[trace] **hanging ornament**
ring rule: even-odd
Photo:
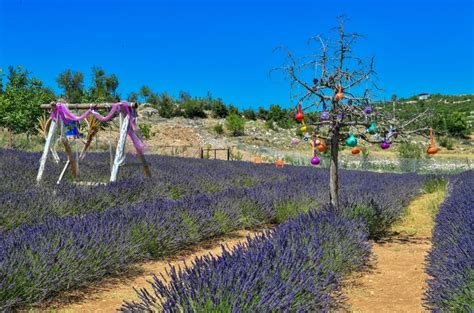
[[[301,103],[299,103],[297,108],[297,112],[296,117],[295,115],[296,120],[301,121],[304,119],[304,115],[302,110],[302,106]]]
[[[354,147],[353,149],[352,147],[351,153],[354,155],[356,155],[360,153],[361,151],[358,147]]]
[[[330,116],[329,112],[323,111],[321,114],[320,118],[322,119],[320,120],[327,120],[331,117]]]
[[[434,139],[433,132],[432,128],[430,128],[430,144],[427,150],[427,153],[433,155],[437,153],[438,151],[438,149],[435,143]]]
[[[291,145],[298,145],[299,144],[299,140],[295,138],[294,137],[291,141]]]
[[[367,132],[370,134],[375,134],[377,132],[377,128],[375,122],[373,121],[371,121],[371,123],[369,127],[367,128]]]
[[[79,129],[78,131],[79,122],[72,121],[72,122],[66,124],[65,122],[66,137],[75,138],[79,138],[80,136]]]
[[[389,148],[390,147],[390,143],[388,142],[386,138],[384,138],[384,139],[380,146],[382,150],[383,149],[384,150]]]
[[[304,120],[300,121],[302,122],[302,127],[301,125],[300,131],[303,133],[307,132],[307,127],[304,122]]]
[[[334,97],[334,99],[336,102],[342,100],[344,97],[342,90],[342,86],[338,85],[340,86],[335,87],[337,88],[337,91]]]
[[[346,145],[352,147],[353,147],[357,146],[358,142],[357,138],[354,136],[352,132],[350,132],[350,136],[346,139]]]
[[[327,149],[327,147],[323,139],[319,140],[316,140],[315,142],[317,146],[316,146],[319,152],[324,153]]]
[[[364,110],[364,113],[369,114],[371,114],[373,111],[371,106],[369,103],[369,106],[368,104]]]
[[[318,165],[320,163],[320,159],[317,154],[316,142],[320,140],[314,139],[313,138],[313,142],[311,144],[313,151],[313,156],[310,161],[311,164],[314,165]]]
[[[314,165],[318,165],[320,162],[321,161],[319,157],[315,154],[311,160],[311,164]]]
[[[394,134],[392,126],[390,126],[387,136],[387,138],[392,138],[390,137],[394,136]]]
[[[323,153],[327,151],[327,147],[326,144],[322,143],[317,146],[318,151],[321,151],[319,152]]]

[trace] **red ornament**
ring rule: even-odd
[[[300,112],[298,112],[295,117],[297,119],[295,120],[302,121],[304,118],[304,114]]]
[[[357,147],[354,147],[351,151],[351,153],[355,155],[359,154],[361,150]]]

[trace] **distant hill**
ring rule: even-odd
[[[412,116],[429,108],[435,113],[434,120],[436,121],[433,126],[439,126],[440,121],[444,119],[448,119],[451,114],[455,112],[458,112],[462,114],[467,123],[468,128],[473,129],[474,127],[474,94],[460,95],[450,95],[432,94],[426,99],[421,100],[418,95],[407,98],[398,99],[395,109],[400,117],[408,119]],[[393,109],[391,102],[385,102],[384,109],[389,110]]]
[[[474,113],[474,94],[469,95],[451,95],[431,94],[427,100],[419,100],[419,96],[414,96],[407,99],[401,99],[398,101],[401,105],[414,104],[419,107],[429,107],[433,108],[435,112],[440,113],[444,113],[461,112],[465,113],[469,115]]]

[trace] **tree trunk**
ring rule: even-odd
[[[339,132],[336,128],[331,138],[331,148],[330,171],[329,183],[330,187],[330,203],[335,209],[339,209],[338,186],[338,154],[339,136]]]

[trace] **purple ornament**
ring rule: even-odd
[[[374,111],[372,111],[372,108],[369,104],[364,110],[364,111],[366,114],[370,114]]]
[[[294,138],[294,139],[291,140],[291,145],[295,145],[299,144],[299,140]]]
[[[330,114],[328,112],[324,111],[323,113],[322,111],[320,118],[323,120],[328,120],[330,118]]]
[[[314,165],[318,165],[320,163],[320,159],[316,154],[311,160],[311,164]]]
[[[385,150],[386,148],[387,150],[390,146],[390,145],[385,138],[384,140],[381,144],[380,147]]]

